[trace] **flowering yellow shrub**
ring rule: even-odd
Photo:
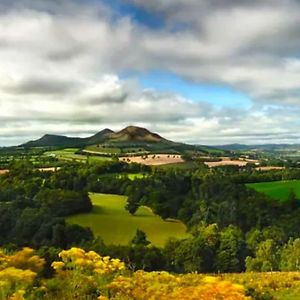
[[[196,274],[182,275],[178,276],[172,275],[166,272],[149,272],[139,271],[134,273],[131,277],[120,276],[107,286],[113,295],[112,299],[133,299],[140,300],[147,299],[171,300],[175,299],[190,300],[247,300],[252,298],[245,296],[245,290],[243,286],[231,283],[231,282],[222,280],[217,277],[205,276]]]
[[[35,254],[34,250],[29,248],[23,248],[22,250],[12,255],[7,255],[0,251],[0,296],[13,300],[24,299],[25,290],[29,288],[33,283],[37,275],[43,268],[45,261]]]
[[[41,258],[37,255],[35,255],[35,251],[30,248],[26,247],[19,251],[13,255],[7,257],[8,263],[8,265],[12,266],[16,268],[25,270],[28,269],[33,271],[34,272],[38,273],[42,271],[44,267],[45,261],[45,260]]]
[[[257,273],[247,272],[248,273],[232,274],[222,274],[221,277],[227,280],[241,284],[248,288],[251,288],[258,292],[263,293],[270,292],[268,293],[273,293],[277,291],[282,290],[293,288],[300,288],[300,272],[261,272]]]
[[[252,273],[230,274],[221,274],[217,276],[209,276],[193,273],[182,275],[176,275],[165,272],[151,272],[139,271],[135,272],[125,271],[125,264],[118,259],[114,259],[107,256],[102,256],[93,251],[87,252],[79,248],[73,248],[61,251],[59,256],[62,260],[53,262],[52,266],[56,271],[54,276],[49,279],[43,279],[39,273],[43,267],[45,261],[35,254],[33,249],[25,248],[12,255],[7,255],[0,250],[0,299],[14,300],[35,299],[60,299],[64,300],[75,299],[122,300],[233,300],[250,300],[251,296],[246,296],[246,292],[254,297],[268,296],[264,299],[270,299],[292,291],[297,296],[300,291],[300,272],[292,272]]]
[[[81,270],[87,273],[88,272],[104,275],[105,274],[110,274],[116,272],[121,271],[125,269],[125,264],[118,259],[114,259],[107,256],[103,257],[93,251],[86,252],[82,249],[74,247],[68,250],[64,250],[59,253],[59,257],[63,260],[61,261],[56,261],[52,263],[52,267],[57,271],[68,270],[72,270],[76,269]]]

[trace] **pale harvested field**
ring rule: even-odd
[[[48,168],[41,168],[37,169],[40,171],[47,172],[54,172],[59,170],[61,168],[59,167],[50,167]],[[7,169],[3,169],[5,170],[0,170],[0,175],[3,175],[9,172],[9,170]]]
[[[284,169],[284,167],[272,166],[265,166],[263,167],[257,167],[256,170],[263,171],[276,170],[280,170]]]
[[[61,169],[60,167],[51,167],[47,168],[39,168],[39,171],[48,172],[53,172],[57,171]]]
[[[153,155],[148,155],[148,158],[142,158],[142,156],[118,157],[120,161],[125,161],[129,163],[137,163],[147,165],[161,165],[179,163],[183,163],[184,161],[181,157],[181,155],[176,155],[160,154],[156,154],[154,158],[153,159]]]
[[[256,163],[259,161],[255,160],[248,159],[244,160],[230,160],[229,158],[225,157],[221,157],[222,160],[221,161],[213,162],[204,162],[207,166],[211,168],[214,167],[230,165],[242,166],[246,166],[249,163]]]

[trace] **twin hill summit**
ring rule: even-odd
[[[115,132],[110,129],[105,129],[89,137],[84,138],[76,137],[71,137],[56,135],[47,134],[37,140],[28,142],[20,146],[29,147],[49,147],[58,146],[67,147],[74,146],[79,147],[92,145],[96,144],[111,143],[132,143],[136,144],[145,143],[160,143],[171,144],[175,143],[166,139],[155,133],[153,133],[148,130],[144,128],[133,126],[129,126],[117,132]]]
[[[230,151],[264,151],[295,150],[300,151],[300,144],[267,144],[255,145],[229,144],[216,146],[192,145],[169,140],[156,133],[154,133],[145,128],[134,126],[128,126],[123,129],[116,132],[110,129],[106,128],[91,136],[83,138],[79,137],[71,137],[60,135],[46,134],[40,138],[20,145],[20,147],[28,148],[41,147],[53,147],[66,148],[68,147],[83,148],[95,146],[115,147],[122,148],[141,147],[145,150],[154,152],[162,150],[165,152],[174,152],[199,151],[205,153],[210,152],[210,150],[223,151],[227,152]]]

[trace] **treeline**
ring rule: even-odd
[[[40,247],[44,246],[67,247],[93,238],[92,232],[88,229],[75,225],[70,225],[65,222],[64,217],[79,212],[86,212],[92,210],[92,205],[87,193],[85,190],[79,191],[47,187],[46,182],[45,174],[35,170],[31,164],[27,162],[19,162],[11,166],[11,171],[5,175],[0,177],[0,226],[1,230],[0,239],[0,244],[14,244],[18,246],[27,246]]]
[[[44,246],[63,248],[82,243],[93,239],[93,235],[90,229],[74,225],[67,224],[64,219],[67,216],[79,213],[89,212],[92,208],[92,204],[87,191],[99,190],[106,192],[122,193],[120,182],[131,182],[128,178],[117,175],[126,172],[144,172],[148,171],[147,167],[142,167],[138,165],[131,165],[115,162],[93,166],[78,164],[65,164],[58,172],[42,172],[36,169],[32,163],[28,161],[18,161],[10,163],[10,172],[0,177],[0,245],[11,244],[18,246],[29,246],[37,248]]]
[[[181,173],[177,171],[176,173],[162,172],[134,181],[127,187],[125,192],[128,196],[128,201],[127,208],[132,214],[141,205],[146,205],[152,208],[155,213],[161,216],[165,219],[170,218],[177,218],[181,220],[190,228],[198,224],[210,224],[215,223],[221,228],[233,225],[241,229],[244,234],[254,228],[262,228],[275,225],[282,227],[288,236],[296,237],[300,235],[300,220],[298,217],[300,213],[300,201],[296,199],[293,194],[287,201],[281,202],[272,200],[254,190],[248,188],[242,184],[238,184],[229,176],[224,176],[217,174],[208,174],[201,177],[193,176],[193,174]]]
[[[239,272],[245,270],[267,270],[296,269],[294,262],[289,260],[290,251],[297,249],[300,243],[297,238],[300,234],[300,202],[292,192],[287,202],[274,202],[262,194],[246,187],[243,183],[255,178],[273,179],[278,178],[297,178],[300,172],[296,169],[268,172],[259,172],[251,170],[219,169],[212,171],[202,168],[197,171],[174,169],[155,169],[145,166],[120,162],[109,162],[97,165],[70,163],[55,172],[42,172],[35,170],[30,163],[19,162],[12,165],[9,173],[0,177],[0,245],[12,243],[18,246],[44,247],[45,257],[50,256],[49,251],[55,253],[55,249],[78,245],[86,249],[121,258],[133,269],[158,270],[168,270],[174,272]],[[146,205],[163,218],[178,218],[186,224],[192,236],[186,240],[170,240],[163,249],[148,244],[147,239],[140,231],[128,246],[107,246],[99,239],[94,239],[90,230],[79,226],[66,224],[63,217],[77,213],[90,211],[92,206],[87,192],[123,194],[128,196],[127,208],[133,215],[140,205]],[[144,178],[131,180],[127,177],[127,173],[145,173]]]

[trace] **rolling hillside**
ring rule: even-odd
[[[139,150],[136,148],[142,148],[142,152],[169,153],[180,153],[182,154],[187,151],[198,151],[205,153],[209,152],[205,146],[198,146],[175,142],[167,139],[142,127],[133,126],[129,126],[117,132],[114,132],[109,129],[105,129],[92,136],[84,138],[55,135],[47,134],[37,140],[28,142],[20,146],[25,148],[44,147],[67,147],[65,148],[75,147],[83,149],[90,147],[86,150],[91,150],[100,154],[107,151],[109,148],[114,149],[114,153],[123,152],[130,148],[136,152]],[[121,151],[117,149],[123,149]]]
[[[39,139],[34,141],[30,141],[20,146],[22,146],[27,148],[40,147],[80,147],[82,146],[95,144],[104,142],[109,134],[113,133],[113,131],[109,129],[105,129],[101,131],[90,137],[84,138],[75,137],[71,137],[56,135],[47,134],[42,137]]]

